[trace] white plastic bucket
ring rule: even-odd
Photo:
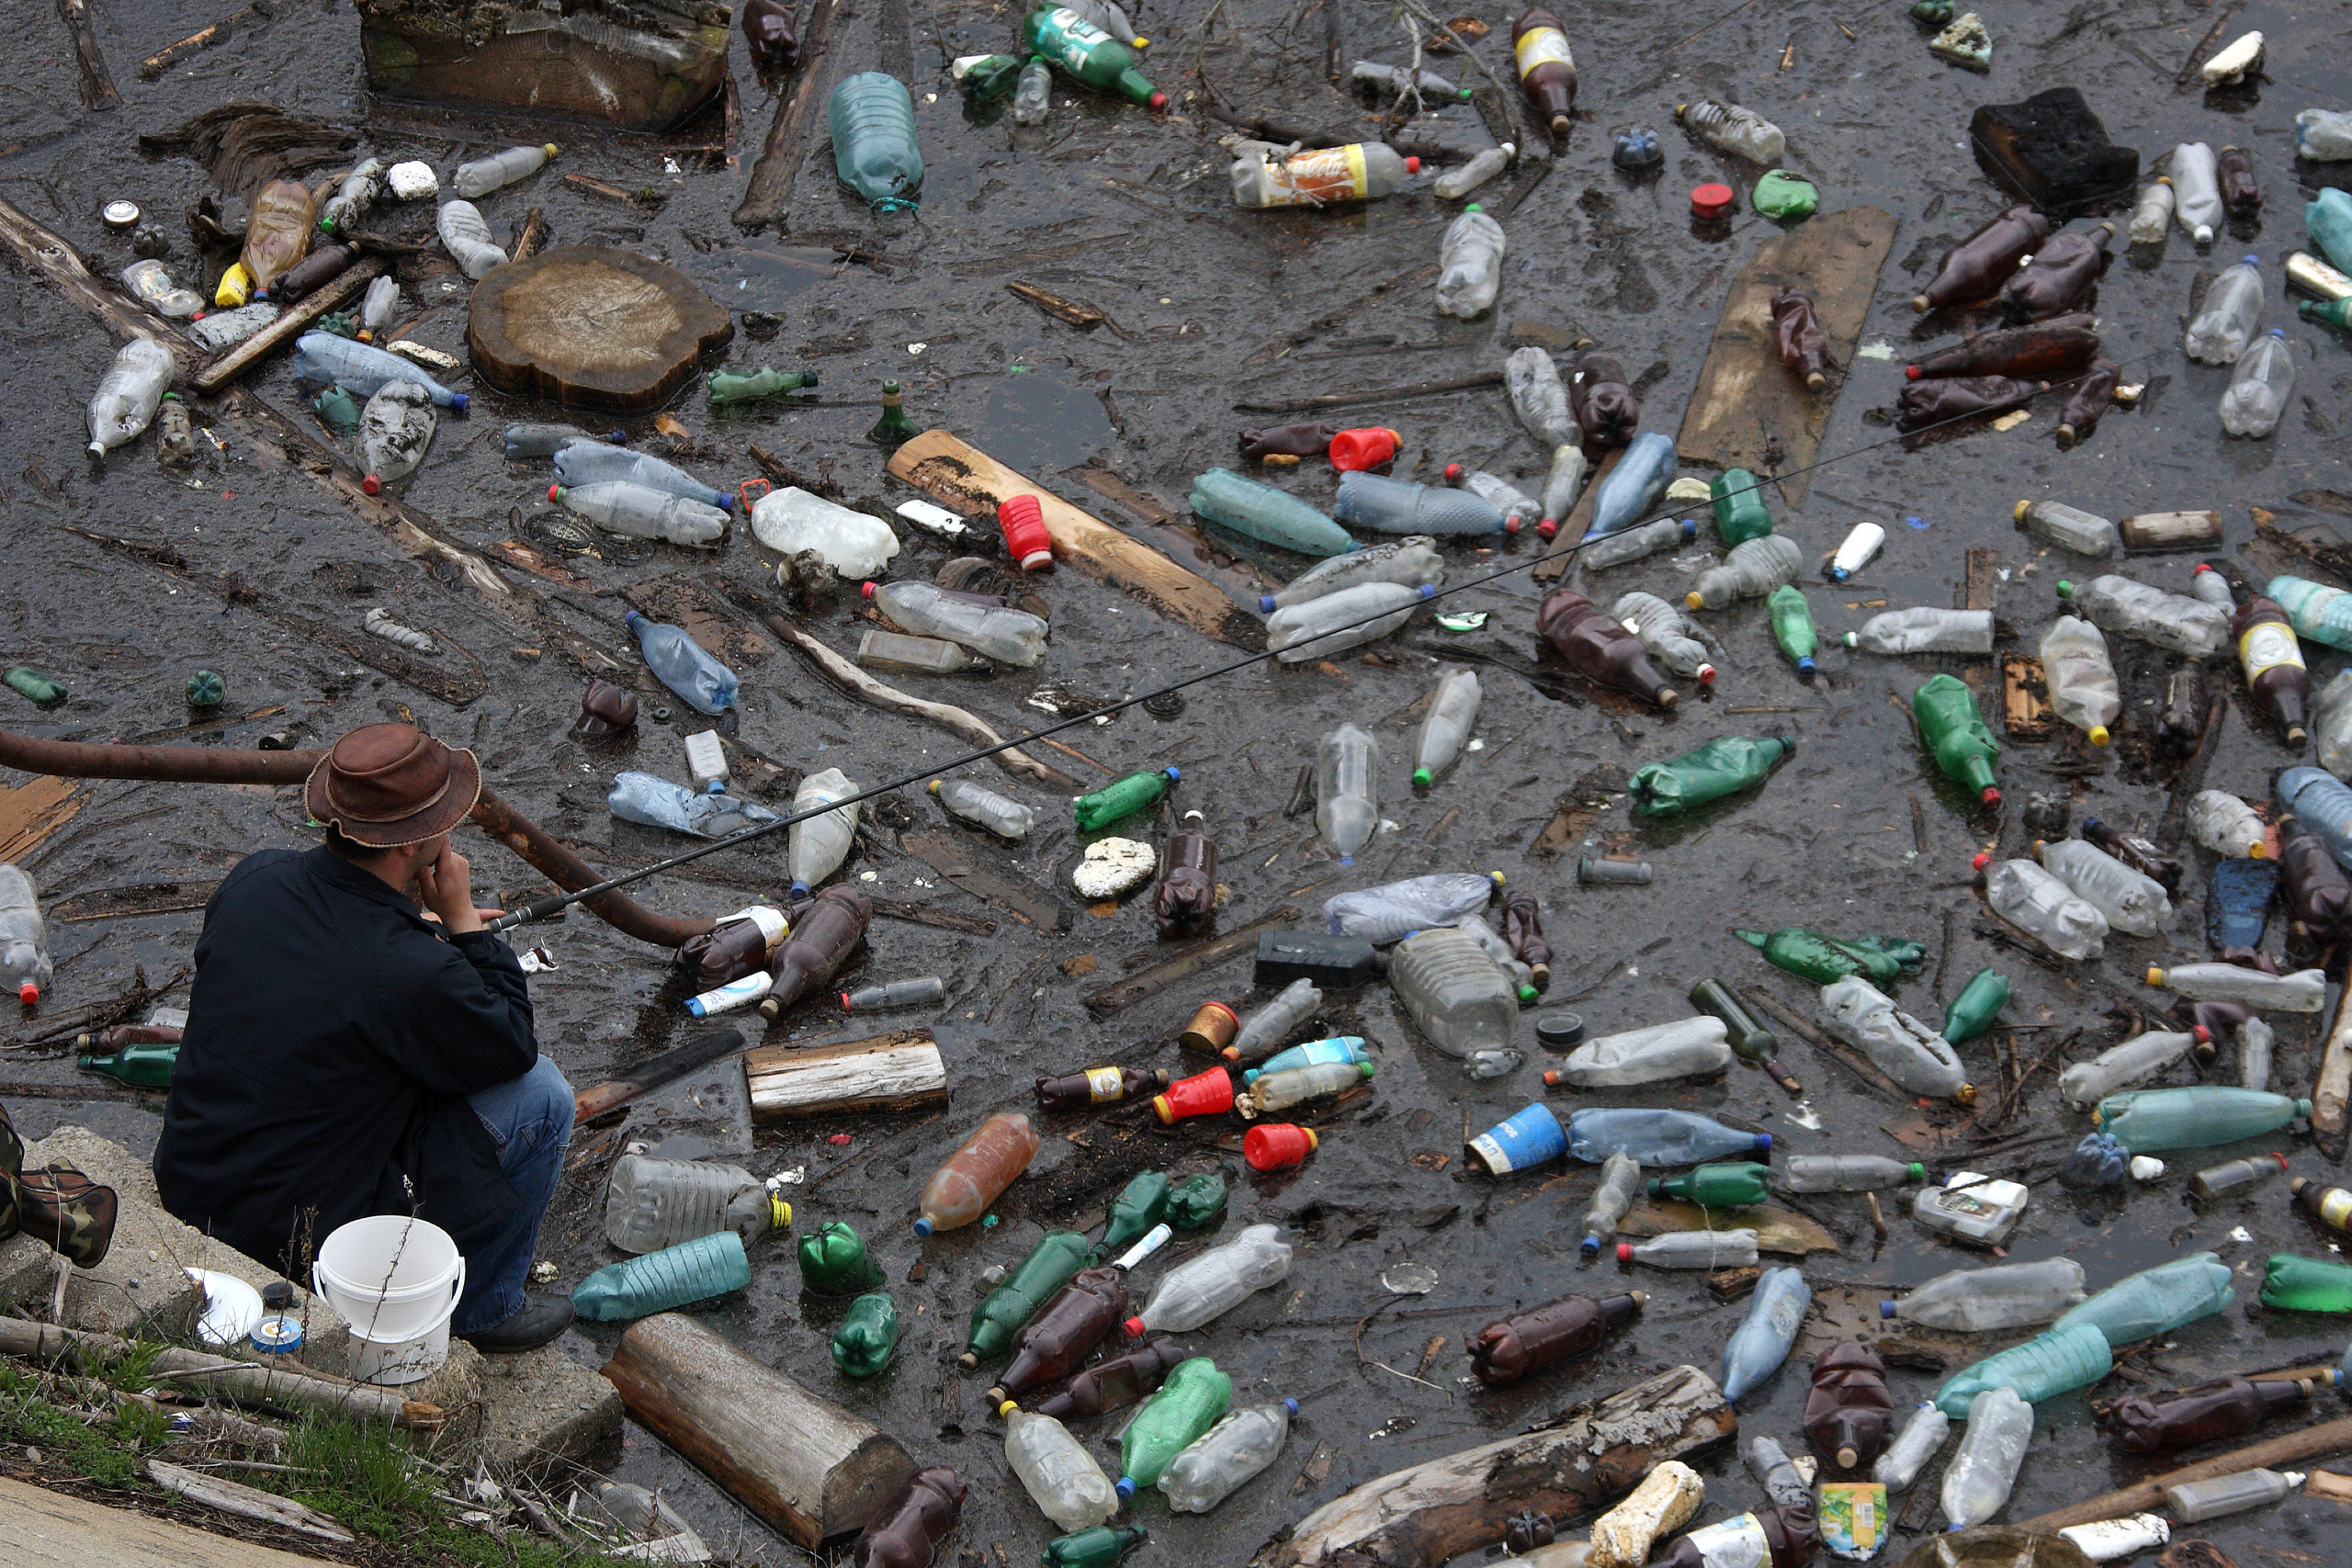
[[[447,1359],[449,1321],[466,1283],[466,1265],[451,1235],[428,1222],[398,1214],[366,1217],[340,1227],[327,1237],[313,1265],[313,1287],[350,1325],[349,1376],[356,1381],[389,1385],[418,1382],[437,1371]]]

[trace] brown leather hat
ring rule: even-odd
[[[348,840],[366,847],[390,849],[421,842],[450,830],[469,816],[481,790],[479,765],[470,750],[454,749],[410,726],[386,722],[363,727],[342,737],[311,774],[306,785],[306,807],[313,820],[336,827]]]

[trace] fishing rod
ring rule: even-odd
[[[556,917],[571,905],[623,888],[714,854],[742,847],[787,828],[944,774],[952,771],[1124,711],[1151,700],[1250,669],[1279,657],[1272,649],[1245,656],[1206,671],[1118,700],[799,813],[760,824],[583,888],[537,900],[484,922],[483,930],[495,933]],[[1757,482],[1749,491],[1805,474],[1981,416],[1979,410],[1892,436]],[[1428,603],[1510,577],[1551,561],[1565,561],[1595,539],[1587,536],[1567,547],[1432,591],[1420,603]],[[1332,629],[1311,640],[1321,642],[1396,614],[1385,610]],[[1621,532],[1674,515],[1680,508],[1669,507],[1628,524]],[[2093,373],[2089,372],[2042,386],[2042,392],[2074,385]],[[2147,355],[2122,363],[2138,364]]]

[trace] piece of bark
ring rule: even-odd
[[[857,1530],[892,1500],[916,1471],[899,1440],[759,1362],[698,1321],[673,1313],[640,1320],[627,1332],[602,1373],[617,1387],[631,1416],[696,1465],[753,1513],[808,1550]]]
[[[467,340],[473,368],[483,380],[503,391],[548,398],[569,407],[623,412],[647,412],[661,407],[700,368],[702,356],[732,340],[733,318],[681,272],[632,252],[605,245],[563,246],[492,270],[473,288],[469,309]]]
[[[542,250],[550,231],[542,209],[537,206],[527,210],[520,223],[514,231],[512,242],[508,247],[509,265],[529,260]]]
[[[699,1036],[639,1064],[621,1076],[575,1092],[575,1122],[582,1124],[746,1048],[743,1035],[729,1026]]]
[[[2078,1524],[2119,1517],[2164,1506],[2164,1492],[2172,1486],[2258,1468],[2285,1470],[2303,1461],[2352,1449],[2352,1417],[2342,1417],[2223,1453],[2024,1521],[2020,1528],[2047,1534]]]
[[[194,391],[214,394],[275,350],[310,330],[312,323],[360,291],[368,283],[389,269],[379,257],[363,256],[327,283],[312,292],[253,335],[234,344],[198,369],[189,380]]]
[[[974,858],[967,839],[944,830],[923,829],[901,834],[900,846],[961,889],[1004,908],[1040,931],[1058,933],[1069,930],[1074,919],[1071,910],[1051,893],[1013,874],[985,864]]]
[[[2039,658],[2013,651],[2001,655],[2005,734],[2012,740],[2040,741],[2049,739],[2054,730],[2055,716],[2042,696],[2046,682]]]
[[[1969,547],[1965,554],[1965,572],[1961,608],[1974,611],[1991,611],[1996,609],[1998,581],[1998,551],[1984,547]]]
[[[1263,627],[1222,590],[1154,549],[1095,518],[945,431],[933,429],[902,445],[889,459],[887,471],[965,515],[994,515],[1001,501],[1024,494],[1037,498],[1057,562],[1133,592],[1168,616],[1214,638],[1246,648],[1262,648]]]
[[[766,1047],[747,1053],[743,1063],[754,1122],[763,1122],[811,1116],[869,1111],[902,1112],[945,1104],[950,1097],[945,1070],[938,1046],[929,1030],[909,1030],[875,1037],[810,1048]]]
[[[564,175],[561,182],[585,193],[614,203],[649,211],[659,210],[666,202],[666,195],[650,187],[642,187],[634,191],[587,175],[574,172]]]
[[[353,1544],[356,1536],[336,1522],[298,1502],[221,1478],[191,1471],[151,1457],[144,1465],[149,1477],[165,1489],[218,1511],[277,1526],[309,1537],[342,1544]]]
[[[1270,927],[1288,924],[1301,918],[1296,905],[1284,905],[1116,984],[1088,994],[1083,999],[1086,1008],[1101,1018],[1152,997],[1178,981],[1206,971],[1258,946],[1260,931]]]
[[[1346,1564],[1352,1568],[1430,1568],[1502,1541],[1510,1517],[1532,1510],[1562,1519],[1590,1512],[1628,1494],[1657,1463],[1710,1450],[1736,1437],[1737,1419],[1713,1380],[1695,1367],[1679,1366],[1609,1396],[1565,1410],[1540,1430],[1436,1459],[1360,1485],[1308,1515],[1284,1540],[1270,1542],[1252,1559],[1251,1568],[1304,1568],[1315,1564]]]
[[[756,231],[771,223],[783,223],[799,166],[808,160],[803,131],[820,97],[821,85],[830,74],[827,54],[839,0],[816,0],[801,39],[799,58],[790,89],[779,99],[765,141],[731,221],[742,229]]]
[[[1107,323],[1108,318],[1098,309],[1089,304],[1065,299],[1034,285],[1019,281],[1012,281],[1006,284],[1008,291],[1037,307],[1046,313],[1081,330]]]
[[[110,109],[120,103],[120,96],[111,79],[90,21],[87,0],[57,0],[58,14],[70,28],[74,43],[80,76],[80,95],[85,108],[93,110]]]
[[[2352,1099],[2352,987],[2346,987],[2339,996],[2336,1012],[2326,1037],[2323,1055],[2312,1094],[2312,1127],[2330,1157],[2341,1160],[2346,1140],[2347,1100]]]

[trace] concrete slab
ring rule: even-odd
[[[319,1560],[119,1508],[116,1508],[0,1477],[0,1560],[20,1568],[83,1568],[102,1563],[110,1568],[298,1568]]]
[[[558,1345],[532,1352],[483,1358],[484,1417],[479,1450],[494,1466],[519,1469],[559,1461],[584,1461],[596,1450],[618,1438],[625,1415],[619,1393],[605,1377],[568,1357]]]

